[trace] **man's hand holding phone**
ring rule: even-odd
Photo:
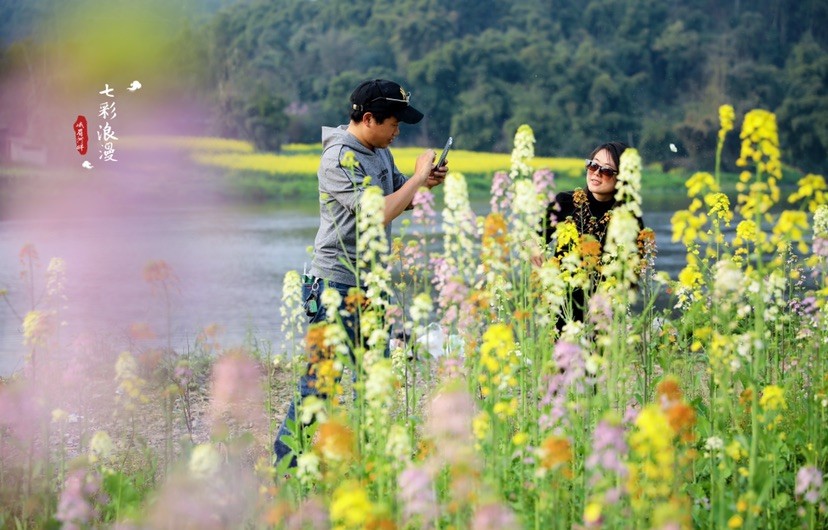
[[[453,138],[449,137],[441,154],[431,172],[426,182],[427,188],[432,188],[438,185],[442,184],[448,171],[448,164],[447,155],[453,143]]]

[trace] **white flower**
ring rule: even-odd
[[[724,443],[722,439],[715,436],[711,436],[706,440],[705,445],[705,449],[709,451],[721,451],[724,447]]]
[[[300,276],[297,271],[291,270],[286,273],[284,278],[283,283],[280,313],[283,319],[282,321],[281,330],[286,340],[282,341],[282,348],[284,352],[291,345],[293,337],[301,337],[304,320],[304,311],[302,299],[302,285]],[[293,345],[297,350],[303,350],[302,340],[298,345]]]
[[[222,458],[219,452],[214,448],[212,444],[207,443],[196,446],[191,453],[189,463],[189,469],[192,474],[199,478],[209,478],[217,474],[220,468]]]
[[[302,484],[308,486],[320,480],[322,477],[320,470],[320,458],[313,452],[305,452],[297,457],[297,477]]]
[[[608,277],[615,276],[623,286],[628,288],[636,282],[636,270],[640,257],[638,253],[637,240],[639,229],[638,223],[631,211],[619,208],[612,216],[607,229],[606,242],[602,259],[605,264],[603,274]],[[634,291],[630,291],[630,296],[634,295]]]
[[[720,300],[725,297],[728,293],[737,292],[741,285],[742,271],[740,265],[731,260],[721,260],[714,265],[715,274],[714,283],[714,297]]]
[[[343,299],[341,294],[337,289],[331,288],[327,288],[322,290],[320,297],[320,301],[326,311],[326,318],[329,322],[333,322],[338,314],[338,310],[342,303]]]
[[[828,238],[828,205],[823,204],[818,207],[814,214],[813,226],[814,234],[817,237]]]
[[[412,452],[411,440],[405,427],[398,424],[393,424],[389,430],[385,450],[394,466],[400,468],[404,466],[410,459]]]
[[[327,414],[324,401],[316,396],[312,395],[304,398],[300,406],[301,416],[301,422],[304,424],[310,424],[315,420],[323,424],[327,419]]]
[[[111,460],[113,456],[115,447],[109,435],[104,431],[97,431],[91,438],[89,446],[89,460],[94,463],[100,460],[105,461]]]
[[[627,148],[622,154],[620,159],[619,174],[618,174],[615,199],[620,203],[619,209],[624,209],[629,211],[639,218],[642,215],[640,190],[641,186],[641,158],[637,150],[633,148]]]
[[[545,207],[532,181],[525,179],[514,181],[514,197],[513,207],[514,215],[512,238],[519,257],[524,261],[528,261],[533,255],[537,255],[542,248],[542,237],[540,233],[542,218]]]
[[[454,266],[465,277],[469,273],[475,270],[477,263],[475,245],[478,235],[477,221],[469,202],[467,185],[464,176],[458,173],[449,173],[446,177],[444,185],[444,196],[445,206],[443,210],[443,222],[444,242],[443,255],[446,262]]]
[[[511,168],[509,176],[514,180],[521,177],[525,178],[532,174],[532,167],[528,164],[534,157],[534,150],[535,138],[532,128],[525,124],[520,126],[516,132],[514,140],[514,145],[511,156]]]
[[[429,318],[433,309],[433,303],[429,293],[420,293],[414,297],[412,304],[409,310],[412,320],[416,323],[422,322]]]
[[[364,191],[360,199],[360,203],[357,215],[357,227],[358,231],[357,250],[359,257],[360,268],[369,268],[373,263],[378,262],[384,263],[387,259],[388,245],[384,222],[384,215],[385,201],[381,188],[374,186],[368,186]]]

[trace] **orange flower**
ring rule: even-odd
[[[555,469],[570,462],[572,458],[572,453],[571,444],[567,438],[552,435],[543,441],[539,450],[540,458],[540,467],[550,470]],[[568,466],[564,473],[567,477],[571,476],[571,471]]]
[[[362,290],[354,288],[349,291],[349,294],[345,298],[345,308],[348,313],[352,314],[356,314],[359,308],[366,308],[368,304],[368,300],[365,296]]]
[[[322,455],[325,459],[335,461],[351,460],[354,456],[354,435],[350,428],[336,420],[331,419],[327,422],[320,425],[318,429],[314,449]]]
[[[674,403],[666,412],[669,424],[676,434],[680,436],[682,440],[688,442],[694,440],[694,436],[692,429],[696,421],[696,416],[693,408],[682,402]]]
[[[332,357],[332,351],[331,347],[325,345],[325,330],[328,324],[322,323],[309,325],[305,340],[306,348],[309,355],[309,362],[315,363],[323,359],[328,359]]]
[[[670,376],[661,381],[657,386],[656,390],[657,394],[662,400],[667,402],[668,404],[674,402],[681,401],[682,397],[682,393],[679,387],[678,380]]]
[[[580,247],[582,256],[583,264],[585,268],[595,268],[600,262],[602,251],[601,246],[599,241],[589,234],[586,234],[581,237]]]

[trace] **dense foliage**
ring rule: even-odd
[[[320,125],[344,122],[349,91],[362,79],[379,76],[395,78],[413,93],[413,101],[427,116],[420,125],[404,128],[400,144],[441,145],[450,133],[460,149],[506,152],[519,123],[531,124],[538,139],[539,156],[583,156],[585,148],[612,137],[636,145],[645,161],[697,169],[711,168],[716,129],[715,110],[725,102],[734,103],[738,116],[752,107],[777,113],[785,158],[802,171],[825,171],[828,130],[828,4],[820,0],[689,0],[681,2],[658,0],[528,0],[519,2],[481,1],[278,0],[260,1],[213,0],[206,2],[147,3],[150,28],[170,27],[163,32],[149,29],[135,42],[142,53],[119,51],[115,59],[86,80],[111,75],[120,66],[126,75],[155,76],[159,94],[185,93],[187,104],[199,102],[197,115],[210,117],[192,118],[188,134],[211,134],[253,141],[259,149],[276,150],[285,142],[318,142]],[[45,17],[60,6],[52,0],[33,0],[22,5],[0,2],[2,49],[0,64],[0,125],[19,122],[12,114],[29,106],[30,114],[45,113],[44,99],[71,88],[59,66],[79,56],[79,42],[94,40],[98,28],[136,17],[124,2],[110,2],[96,9],[96,0],[70,8],[78,17]],[[739,146],[734,141],[725,146],[725,160],[735,160]],[[51,64],[37,60],[52,46],[55,58]],[[108,47],[102,38],[92,51],[100,56]],[[150,46],[151,38],[166,42]]]
[[[283,0],[235,5],[217,15],[208,26],[210,95],[215,98],[224,135],[249,137],[265,148],[286,141],[318,141],[319,125],[344,121],[346,97],[354,85],[365,77],[386,76],[398,79],[413,92],[416,105],[426,112],[426,119],[404,139],[410,143],[437,145],[451,133],[463,149],[506,151],[519,123],[530,123],[535,131],[540,155],[580,156],[585,148],[607,138],[619,138],[638,146],[645,160],[709,167],[716,133],[715,110],[723,102],[734,102],[738,114],[756,106],[779,112],[782,145],[793,163],[807,170],[822,170],[828,139],[828,4],[815,0],[709,1],[536,0],[517,2],[408,0],[404,2]],[[287,116],[288,127],[266,129],[267,138],[259,138],[255,123],[272,118],[262,113],[277,108]],[[731,160],[739,147],[728,145]],[[672,154],[670,142],[680,149]]]

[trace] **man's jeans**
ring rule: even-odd
[[[315,284],[318,286],[317,297],[318,311],[315,316],[309,317],[309,324],[325,322],[326,312],[320,301],[322,291],[326,288],[336,289],[342,297],[343,301],[340,308],[344,308],[348,292],[353,286],[331,281],[327,282],[327,288],[321,279]],[[274,451],[277,461],[281,461],[286,456],[291,453],[291,449],[282,441],[282,437],[290,434],[287,422],[296,420],[296,409],[297,401],[292,398],[286,417],[279,430],[274,445]],[[306,396],[317,395],[323,399],[328,397],[318,393],[315,387],[316,379],[316,373],[311,371],[313,364],[308,362],[304,375],[300,378],[298,386],[299,394],[299,404]],[[358,337],[358,322],[355,315],[350,314],[346,317],[342,317],[343,324],[351,344],[355,344]],[[302,301],[306,302],[311,294],[312,285],[303,283],[302,288]],[[291,460],[291,467],[295,467],[296,459],[295,454]],[[349,350],[351,360],[355,363],[353,352]]]

